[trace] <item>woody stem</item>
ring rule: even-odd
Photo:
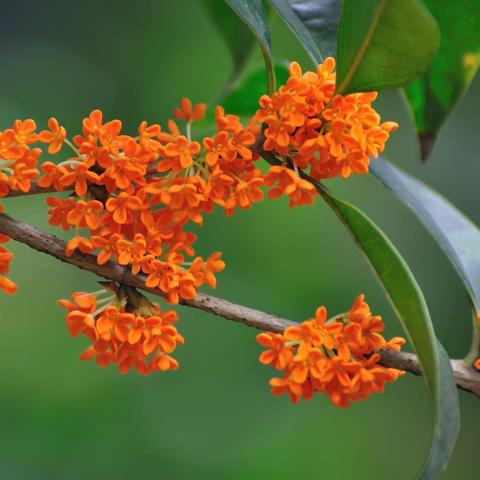
[[[114,282],[146,291],[158,296],[164,297],[161,291],[145,287],[145,276],[140,274],[135,276],[125,267],[111,261],[99,266],[96,260],[96,256],[82,253],[76,250],[70,258],[65,255],[65,242],[33,226],[16,220],[5,214],[0,214],[0,232],[36,250],[52,256],[59,260],[88,271]],[[262,330],[281,333],[289,326],[298,324],[292,321],[219,298],[198,292],[194,300],[181,300],[181,304],[197,309]],[[463,360],[452,360],[451,364],[457,387],[473,394],[480,398],[480,373],[471,368],[467,367]],[[421,375],[421,367],[417,357],[410,353],[387,350],[380,350],[381,359],[380,363],[384,366],[404,370],[416,375]]]

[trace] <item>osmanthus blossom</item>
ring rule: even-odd
[[[101,110],[95,109],[82,122],[81,132],[70,140],[64,127],[53,117],[48,122],[48,129],[38,132],[34,120],[16,120],[10,128],[0,132],[0,199],[12,191],[29,192],[35,179],[37,188],[71,192],[65,197],[47,196],[49,224],[72,234],[66,244],[66,255],[71,257],[77,251],[95,255],[99,266],[114,261],[130,269],[132,275],[145,274],[145,286],[155,290],[169,305],[194,298],[203,284],[216,288],[216,275],[226,267],[220,251],[203,258],[195,250],[196,235],[189,230],[192,225],[203,225],[205,215],[220,207],[228,217],[267,198],[289,197],[290,207],[311,204],[318,192],[307,176],[317,180],[367,173],[370,159],[379,155],[397,123],[383,122],[372,106],[376,92],[335,96],[335,60],[329,57],[313,72],[303,72],[297,63],[291,63],[289,80],[271,96],[263,95],[259,100],[259,109],[246,124],[220,106],[215,107],[215,129],[209,137],[194,138],[195,123],[205,118],[206,106],[183,98],[164,128],[142,120],[135,135],[123,134],[121,120],[105,120]],[[273,393],[289,392],[294,401],[324,390],[339,407],[381,390],[384,383],[396,379],[402,372],[380,367],[375,351],[379,348],[399,349],[403,340],[385,341],[380,333],[383,329],[382,319],[371,314],[360,296],[348,316],[327,322],[325,308],[318,308],[315,319],[287,329],[283,334],[261,334],[257,340],[268,350],[262,354],[261,361],[283,371],[285,376],[271,381]],[[80,356],[84,360],[95,358],[100,366],[115,364],[123,374],[133,368],[142,374],[178,368],[178,362],[170,356],[184,340],[174,325],[179,317],[173,310],[161,310],[133,288],[110,284],[98,294],[78,292],[60,303],[67,311],[67,326],[71,335],[87,336],[92,345]],[[0,291],[15,293],[16,286],[7,276],[13,256],[3,245],[9,238],[0,235]],[[261,149],[276,156],[279,163],[264,171],[258,167]],[[48,157],[42,162],[38,143],[47,145]]]
[[[385,329],[381,317],[372,315],[363,295],[359,295],[347,313],[328,319],[326,307],[319,307],[314,318],[307,320],[296,326],[288,327],[282,334],[262,333],[257,336],[257,342],[268,349],[259,356],[260,362],[283,372],[283,376],[271,378],[270,383],[273,395],[289,394],[292,403],[298,403],[301,398],[308,400],[316,393],[325,392],[334,405],[345,408],[353,401],[361,400],[376,392],[383,392],[385,383],[394,381],[405,372],[397,369],[384,367],[379,364],[380,356],[376,351],[381,348],[399,351],[405,340],[399,337],[395,337],[388,341],[380,334]]]

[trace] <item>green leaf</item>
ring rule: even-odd
[[[406,93],[415,121],[420,140],[423,159],[427,159],[438,131],[449,114],[470,83],[480,63],[480,2],[476,0],[453,1],[449,0],[423,0],[435,18],[439,25],[441,33],[440,47],[434,60],[427,72],[413,83],[405,88]]]
[[[255,40],[249,28],[246,26],[226,3],[216,0],[203,0],[203,4],[218,28],[224,38],[231,53],[234,65],[231,77],[231,81],[235,80],[242,70],[252,50]]]
[[[476,311],[480,310],[480,229],[441,195],[425,184],[404,172],[392,164],[381,158],[370,163],[370,172],[390,190],[412,211],[442,249],[457,271],[468,293]]]
[[[228,94],[220,100],[226,111],[245,117],[250,116],[259,108],[258,102],[261,95],[265,93],[264,86],[264,65],[260,67],[257,66],[249,71],[245,71]],[[287,81],[289,75],[287,63],[275,62],[274,67],[277,81],[281,85]]]
[[[436,480],[440,472],[444,470],[447,466],[451,457],[460,429],[460,414],[458,392],[453,377],[449,357],[441,343],[437,341],[440,376],[438,393],[440,401],[436,415],[436,425],[432,441],[432,445],[427,459],[418,478],[422,480]]]
[[[270,31],[267,22],[266,12],[262,0],[225,0],[240,19],[245,23],[255,36],[260,46],[263,56],[265,64],[267,77],[267,93],[272,94],[275,90],[275,75],[271,51]]]
[[[425,71],[430,64],[437,50],[439,43],[439,33],[437,23],[419,0],[343,0],[338,37],[337,93],[344,93],[380,90],[404,86],[412,81]]]
[[[459,413],[458,396],[448,356],[438,344],[425,300],[422,292],[409,268],[396,248],[377,226],[359,209],[323,191],[322,196],[341,220],[365,256],[384,289],[418,356],[431,397],[434,413],[434,434],[430,452],[419,477],[423,480],[435,480],[447,464],[453,452],[459,429]]]
[[[340,12],[340,0],[269,0],[270,3],[296,36],[308,53],[315,65],[320,64],[327,56],[336,56],[336,48],[338,21]]]

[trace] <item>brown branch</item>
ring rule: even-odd
[[[60,191],[56,190],[54,186],[46,187],[46,188],[39,186],[37,181],[32,181],[30,189],[26,192],[19,190],[10,190],[6,197],[1,198],[6,198],[24,196],[28,196],[37,194],[56,193],[68,192],[73,190],[73,187],[67,187]],[[148,166],[146,174],[147,177],[154,175],[157,171],[157,161]],[[97,186],[95,185],[90,185],[90,188]]]
[[[62,261],[91,272],[101,277],[126,285],[147,291],[161,297],[163,292],[145,287],[145,277],[141,275],[133,276],[129,269],[111,261],[102,266],[98,265],[95,256],[76,252],[70,257],[65,256],[65,242],[30,225],[16,220],[5,214],[0,214],[0,232],[34,249],[52,256]],[[274,332],[283,332],[285,328],[296,323],[292,321],[199,292],[194,300],[181,300],[182,304],[191,307],[262,330]],[[480,373],[466,366],[462,360],[452,360],[451,363],[457,387],[475,395],[480,398]],[[382,365],[407,371],[416,375],[421,375],[421,367],[417,357],[411,353],[380,350]]]
[[[26,192],[21,191],[17,191],[11,190],[5,198],[24,196],[27,196],[37,194],[42,194],[55,192],[56,193],[60,193],[62,192],[57,192],[55,188],[53,186],[46,188],[40,187],[37,182],[32,182],[31,188]]]

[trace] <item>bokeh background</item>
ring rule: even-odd
[[[273,371],[259,364],[254,330],[192,309],[181,308],[181,328],[187,344],[177,350],[181,370],[143,378],[135,375],[121,376],[113,369],[99,369],[95,363],[81,363],[77,357],[86,345],[81,338],[70,338],[64,324],[64,313],[55,303],[76,290],[96,290],[96,277],[12,242],[15,259],[10,276],[19,284],[19,295],[0,298],[0,478],[7,480],[54,479],[282,479],[412,479],[429,447],[431,421],[423,380],[409,375],[387,388],[385,393],[341,411],[321,396],[295,407],[285,398],[271,397],[267,382]],[[71,134],[80,130],[81,120],[95,107],[101,108],[107,118],[121,118],[129,133],[143,120],[163,122],[182,96],[209,103],[229,77],[231,63],[226,46],[198,0],[19,1],[3,3],[0,21],[0,128],[7,128],[15,118],[35,118],[41,127],[54,114]],[[322,204],[290,210],[285,200],[267,201],[227,219],[220,211],[208,217],[198,241],[199,254],[222,250],[228,267],[220,276],[216,295],[300,321],[310,316],[319,304],[326,304],[332,313],[345,311],[358,293],[365,292],[374,310],[384,316],[390,336],[402,331],[366,264],[332,213]],[[358,176],[346,181],[331,181],[329,187],[365,210],[388,233],[410,264],[424,290],[439,337],[452,357],[461,357],[468,349],[471,326],[466,296],[450,264],[412,215],[370,176]],[[444,193],[476,223],[480,220],[478,181],[480,177],[478,114],[480,83],[477,78],[442,130],[429,164],[421,165],[410,117],[397,92],[384,93],[376,105],[384,117],[402,124],[390,142],[386,156]],[[480,402],[461,391],[462,431],[453,460],[442,479],[471,480],[479,477]],[[10,215],[55,233],[48,225],[43,196],[3,201]],[[273,47],[277,58],[296,59],[308,67],[308,59],[293,36],[272,13]],[[250,62],[261,61],[257,50]]]

